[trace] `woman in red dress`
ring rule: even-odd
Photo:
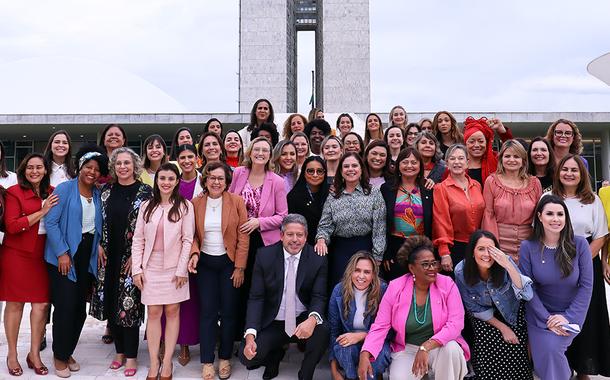
[[[18,184],[11,186],[6,192],[4,217],[6,233],[0,251],[0,300],[6,301],[4,324],[8,347],[7,366],[10,375],[19,376],[24,373],[17,359],[17,342],[24,304],[31,303],[30,323],[31,327],[31,347],[26,359],[29,368],[33,368],[38,375],[46,375],[48,370],[41,360],[39,350],[47,315],[47,310],[49,303],[49,283],[45,260],[43,256],[46,238],[43,218],[58,201],[57,196],[51,195],[52,189],[50,185],[50,170],[42,155],[34,153],[25,157],[17,171]]]

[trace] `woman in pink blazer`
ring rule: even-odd
[[[179,194],[179,182],[180,174],[176,166],[170,163],[165,163],[156,172],[152,199],[143,203],[137,221],[132,244],[132,275],[134,283],[141,291],[141,302],[148,306],[147,334],[149,354],[151,363],[147,378],[171,378],[173,349],[178,339],[180,302],[190,299],[187,268],[195,228],[193,205]],[[161,316],[164,311],[166,317],[165,338],[165,349],[162,364],[159,360],[159,346],[162,333]]]
[[[419,379],[429,373],[433,373],[437,379],[462,379],[467,373],[466,361],[470,356],[469,348],[460,334],[464,324],[464,310],[458,288],[450,277],[438,274],[440,263],[439,257],[434,252],[433,245],[427,237],[415,235],[407,238],[396,255],[396,260],[407,269],[410,273],[398,278],[390,283],[381,301],[376,318],[364,342],[360,356],[359,371],[359,378],[363,379],[373,374],[370,362],[375,360],[382,348],[385,339],[390,329],[394,330],[395,336],[391,344],[390,380]]]
[[[232,182],[229,188],[229,192],[242,196],[245,202],[248,220],[240,226],[240,232],[249,234],[249,249],[241,300],[241,311],[238,320],[242,322],[237,325],[236,337],[240,337],[243,333],[243,324],[245,320],[245,307],[250,288],[250,282],[256,253],[259,248],[273,244],[280,240],[280,227],[283,217],[288,214],[287,197],[283,178],[273,172],[273,166],[271,159],[272,145],[270,141],[263,137],[256,137],[250,144],[246,152],[242,166],[235,169]]]

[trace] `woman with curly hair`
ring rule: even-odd
[[[373,374],[372,362],[380,360],[386,338],[391,330],[394,334],[391,343],[391,351],[390,380],[419,379],[428,374],[433,374],[438,379],[462,379],[467,373],[466,361],[471,357],[469,347],[460,334],[464,324],[464,309],[458,288],[450,277],[438,274],[440,262],[431,241],[427,237],[415,235],[407,238],[396,256],[398,261],[408,273],[390,282],[379,306],[376,318],[365,339],[360,355],[358,374],[360,379],[364,379]]]
[[[555,164],[558,164],[560,160],[569,154],[580,155],[583,149],[582,136],[578,128],[574,122],[566,119],[558,119],[549,126],[545,138],[550,144],[554,152]],[[581,158],[588,170],[588,164],[587,160],[582,157]]]
[[[289,116],[284,123],[282,133],[282,137],[285,139],[290,139],[294,133],[299,132],[303,132],[306,124],[308,122],[305,116],[300,114],[296,113]]]

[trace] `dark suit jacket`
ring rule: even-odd
[[[259,332],[271,324],[275,319],[278,313],[283,293],[284,283],[284,257],[282,241],[270,246],[260,248],[257,252],[253,273],[246,317],[246,328],[253,328]],[[306,244],[302,251],[296,275],[296,291],[300,301],[306,308],[305,313],[317,312],[323,319],[327,303],[327,256],[318,256],[310,245]]]
[[[387,224],[386,231],[389,240],[393,227],[394,221],[394,210],[397,192],[392,190],[393,186],[391,182],[387,182],[382,185],[380,189],[386,205],[386,220]],[[432,239],[433,192],[422,187],[420,187],[422,198],[422,203],[424,215],[424,233],[428,238]]]

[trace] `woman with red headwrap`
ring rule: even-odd
[[[473,179],[479,182],[483,186],[487,177],[497,170],[497,153],[493,151],[492,146],[495,131],[498,134],[502,142],[513,138],[511,131],[503,125],[500,119],[494,118],[490,119],[484,118],[476,119],[470,116],[464,122],[464,139],[468,154],[468,175]]]

